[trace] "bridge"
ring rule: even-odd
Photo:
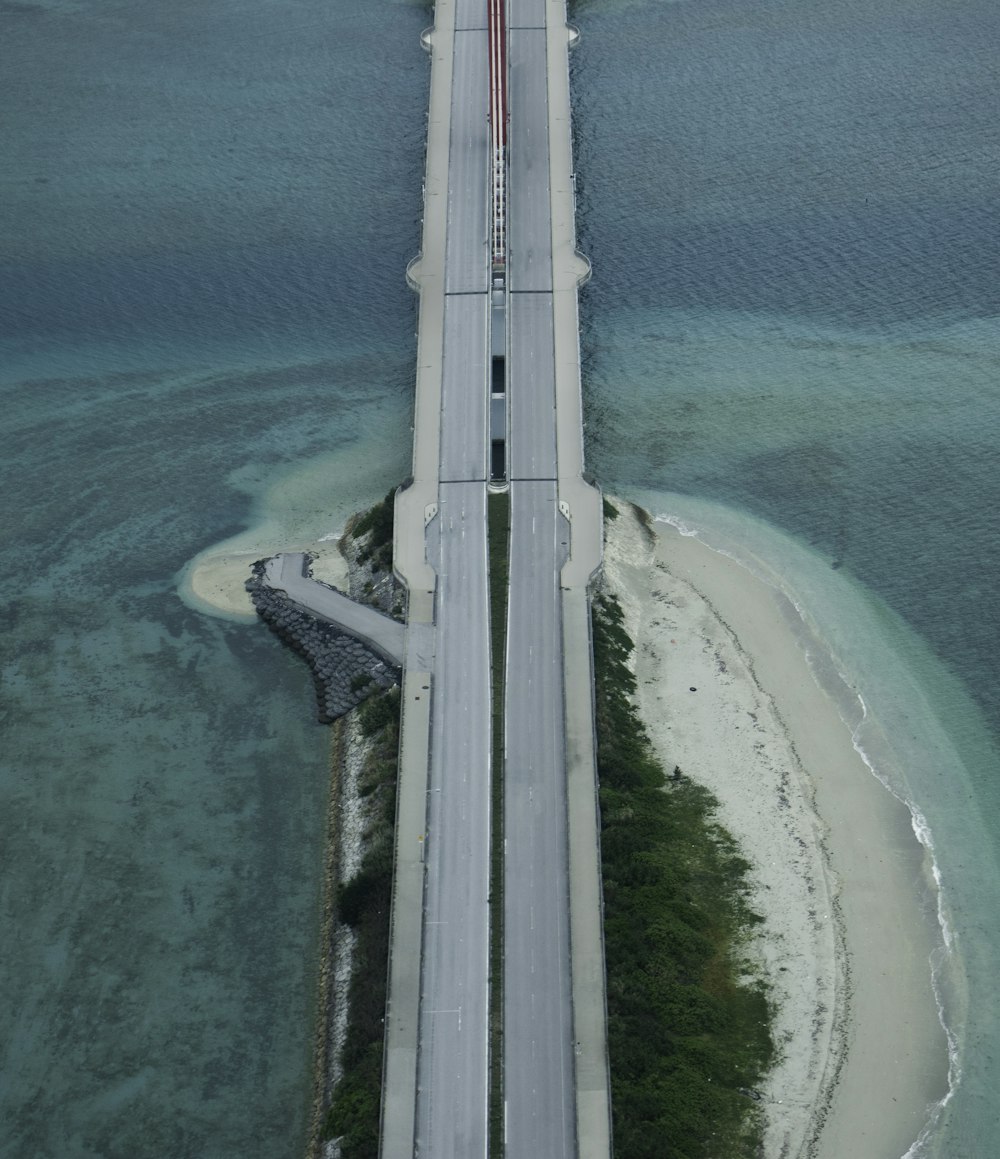
[[[502,1068],[503,1152],[510,1159],[608,1158],[610,1145],[588,586],[601,561],[601,495],[584,481],[577,292],[590,269],[576,251],[568,70],[569,29],[562,0],[437,0],[434,26],[422,39],[432,58],[421,253],[407,271],[420,296],[412,483],[396,496],[395,566],[409,593],[403,652],[401,748],[381,1138],[382,1158],[470,1159],[488,1154],[491,1074]],[[493,768],[486,497],[491,491],[509,494],[510,518],[503,768]],[[503,775],[503,902],[502,1057],[490,1057],[491,786]]]

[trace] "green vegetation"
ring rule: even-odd
[[[363,564],[371,560],[375,569],[391,572],[392,562],[395,488],[392,488],[384,499],[348,525],[345,533],[357,541],[369,534],[369,540],[358,552],[358,561]]]
[[[603,500],[603,514],[605,519],[609,521],[615,521],[619,516],[619,509],[609,500],[605,497]]]
[[[490,495],[488,501],[488,548],[492,674],[492,774],[491,899],[490,1051],[494,1063],[491,1072],[490,1131],[490,1154],[501,1155],[503,1148],[503,1121],[502,1066],[498,1064],[503,1055],[503,799],[505,639],[508,595],[510,502],[508,493]]]
[[[366,702],[357,710],[361,733],[373,743],[360,777],[360,792],[373,801],[369,825],[364,835],[365,853],[357,873],[337,894],[338,919],[351,927],[357,936],[348,997],[348,1026],[342,1061],[345,1073],[335,1089],[323,1134],[328,1139],[340,1137],[342,1159],[377,1159],[378,1149],[390,915],[399,734],[399,690],[394,688]]]
[[[615,1154],[624,1159],[683,1159],[757,1156],[761,1146],[760,1113],[750,1093],[774,1059],[767,988],[740,954],[748,934],[760,920],[747,903],[747,865],[730,836],[714,821],[715,797],[676,770],[668,780],[653,754],[650,741],[630,701],[636,682],[627,665],[634,646],[623,627],[623,614],[616,600],[604,596],[595,602],[593,619],[610,1054]]]

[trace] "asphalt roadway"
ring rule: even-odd
[[[568,537],[568,526],[559,512],[554,480],[511,482],[511,533],[505,726],[504,817],[504,1061],[505,1155],[510,1159],[544,1156],[565,1159],[576,1154],[567,849],[567,822],[560,614],[558,576]]]
[[[429,1156],[472,1157],[486,1154],[488,1097],[490,766],[490,696],[485,489],[481,482],[442,484],[435,543],[428,548],[438,574],[437,654],[432,699],[431,759],[427,811],[423,954],[417,1087],[416,1153]]]
[[[489,150],[487,118],[487,40],[484,1],[478,28],[467,6],[454,40],[448,170],[437,516],[427,524],[426,557],[436,573],[434,621],[436,630],[425,841],[425,865],[414,1153],[444,1159],[472,1159],[487,1153],[489,1078],[489,912],[491,744],[490,655],[486,533],[489,250],[487,243],[487,181]]]
[[[504,802],[504,1061],[505,1155],[507,1159],[566,1158],[576,1155],[573,1013],[571,997],[570,918],[560,572],[568,554],[569,526],[558,508],[552,238],[549,185],[547,35],[537,4],[512,9],[509,39],[511,147],[508,202],[509,448],[511,509],[510,572],[506,666]]]

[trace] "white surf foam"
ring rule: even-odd
[[[944,997],[948,972],[958,968],[956,935],[948,915],[946,892],[930,823],[911,795],[863,744],[864,729],[885,735],[872,717],[863,694],[857,688],[857,683],[821,635],[800,594],[781,577],[778,571],[744,546],[721,546],[721,536],[672,511],[654,514],[654,520],[673,527],[682,536],[697,539],[712,551],[729,558],[782,595],[799,619],[798,640],[813,676],[837,704],[839,714],[850,733],[853,747],[869,771],[890,794],[907,808],[914,836],[926,852],[934,892],[939,941],[931,955],[929,966],[938,1017],[947,1040],[949,1064],[946,1094],[928,1109],[928,1118],[920,1134],[901,1159],[921,1159],[928,1155],[943,1111],[954,1096],[962,1076],[960,1044]],[[830,687],[832,675],[840,688]],[[856,712],[850,712],[849,704],[856,706]]]

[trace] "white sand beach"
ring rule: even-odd
[[[930,956],[937,942],[936,900],[923,848],[913,833],[909,811],[884,788],[858,754],[836,705],[815,680],[794,625],[791,601],[732,560],[664,523],[647,530],[627,503],[617,503],[621,516],[609,524],[605,564],[606,579],[621,601],[636,648],[639,709],[662,761],[709,787],[720,800],[718,819],[737,839],[754,867],[755,905],[765,920],[758,948],[777,1008],[776,1035],[782,1055],[763,1091],[768,1124],[766,1155],[772,1157],[900,1159],[917,1139],[937,1102],[947,1094],[948,1051],[932,988]]]
[[[277,472],[264,487],[256,477],[256,469],[252,463],[233,473],[229,483],[253,497],[253,523],[244,531],[204,549],[181,569],[176,578],[178,594],[184,603],[198,611],[228,619],[248,622],[257,618],[244,587],[254,561],[283,552],[308,552],[313,556],[312,575],[345,591],[348,585],[347,566],[338,544],[346,522],[356,513],[367,510],[406,469],[398,448],[405,445],[392,422],[378,426],[372,439],[355,442],[309,459],[283,473]]]
[[[755,951],[773,989],[780,1060],[764,1085],[768,1157],[898,1159],[907,1153],[947,1090],[948,1051],[933,995],[929,959],[938,942],[936,899],[925,851],[914,836],[909,811],[881,785],[857,752],[836,704],[815,680],[789,598],[729,558],[663,522],[645,526],[628,503],[616,501],[621,516],[609,524],[605,557],[605,578],[621,602],[634,640],[639,709],[666,770],[675,768],[710,788],[720,800],[719,821],[736,837],[754,868],[755,905],[766,921]],[[184,601],[201,610],[236,620],[255,617],[243,586],[253,561],[281,550],[269,524],[204,552],[185,568],[178,587]],[[347,567],[334,534],[293,548],[315,552],[314,575],[347,589]]]
[[[282,551],[305,551],[313,555],[312,572],[314,577],[346,591],[348,586],[347,564],[339,550],[339,536],[329,536],[322,540],[290,545],[275,537],[261,535],[254,538],[246,534],[229,543],[214,547],[192,560],[182,572],[178,581],[178,592],[182,600],[193,609],[224,618],[250,622],[256,619],[256,613],[244,586],[255,561],[272,556]]]

